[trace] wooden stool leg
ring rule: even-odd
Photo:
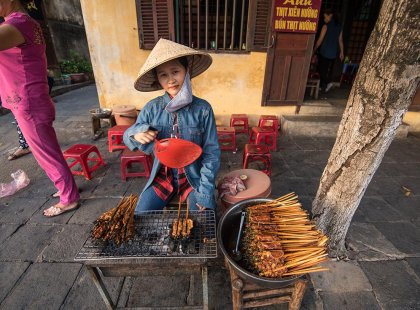
[[[244,286],[244,284],[242,280],[238,277],[229,262],[225,258],[225,265],[229,271],[231,281],[232,293],[232,300],[233,310],[238,310],[242,309],[243,305],[242,294],[242,290]]]
[[[295,283],[295,287],[294,289],[291,297],[291,301],[289,303],[289,310],[299,310],[307,285],[307,281],[303,280],[299,280]]]
[[[91,118],[92,122],[92,132],[94,136],[101,128],[100,119],[96,117],[92,116]]]
[[[236,279],[232,281],[232,298],[233,310],[238,310],[242,309],[243,303],[242,296],[243,282],[241,279],[237,278]]]

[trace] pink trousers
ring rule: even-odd
[[[40,166],[51,180],[60,193],[60,203],[66,205],[78,201],[80,197],[76,183],[70,170],[64,158],[53,126],[53,122],[55,118],[55,111],[53,107],[52,108],[27,111],[12,111],[30,148],[35,158]]]

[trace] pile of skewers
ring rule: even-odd
[[[327,244],[328,238],[315,228],[314,223],[309,220],[308,213],[303,209],[295,193],[290,193],[273,201],[248,207],[246,210],[247,213],[246,224],[242,241],[242,247],[244,254],[244,261],[246,262],[248,269],[261,276],[275,278],[328,270],[319,266],[319,263],[327,260]]]
[[[134,212],[138,199],[138,195],[131,195],[127,197],[123,197],[116,207],[104,213],[94,222],[94,226],[91,232],[91,236],[96,239],[100,239],[104,241],[111,241],[118,245],[133,239],[135,234],[134,217]]]
[[[174,219],[172,225],[171,237],[174,239],[184,238],[188,238],[190,236],[194,223],[193,225],[193,220],[189,218],[189,204],[187,203],[186,215],[184,219],[181,219],[181,215],[182,201],[180,196],[179,201],[177,219]]]

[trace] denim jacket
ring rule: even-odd
[[[174,113],[170,113],[164,109],[170,100],[169,94],[165,93],[164,95],[156,98],[147,103],[139,115],[135,124],[126,130],[124,134],[124,142],[130,150],[140,150],[148,154],[153,153],[154,142],[144,145],[135,140],[133,136],[137,133],[146,131],[150,128],[156,129],[158,133],[157,139],[164,139],[170,137],[175,116],[177,113],[178,127],[178,137],[187,140],[191,141],[201,146],[203,151],[202,155],[193,163],[185,167],[186,176],[190,184],[194,189],[192,193],[197,203],[208,208],[216,208],[216,202],[214,197],[215,181],[220,165],[220,151],[213,111],[209,103],[202,99],[193,96],[193,102]],[[161,164],[155,156],[151,175],[143,191],[150,187],[162,164]]]

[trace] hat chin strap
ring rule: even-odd
[[[175,97],[172,98],[165,108],[168,112],[173,113],[186,106],[192,102],[192,92],[191,81],[189,73],[187,72],[182,86],[180,90]]]

